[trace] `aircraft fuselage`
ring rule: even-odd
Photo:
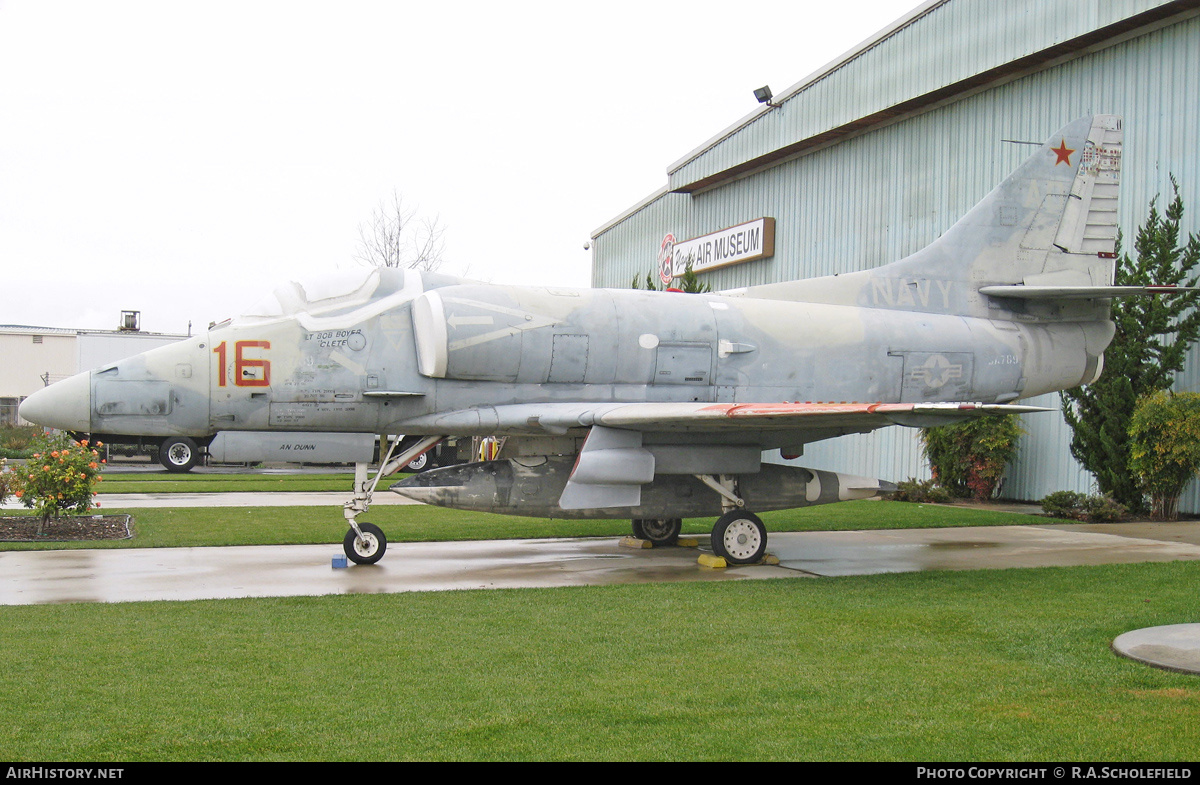
[[[1006,402],[1077,384],[1089,374],[1086,349],[1104,329],[1089,322],[1029,325],[953,315],[750,298],[615,290],[564,290],[453,284],[429,289],[360,320],[355,317],[238,319],[213,327],[205,334],[91,372],[87,422],[72,423],[74,431],[203,437],[225,430],[444,433],[438,414],[455,412],[453,433],[494,434],[506,426],[489,415],[489,407],[556,402],[750,402],[793,401],[916,402],[947,401]]]

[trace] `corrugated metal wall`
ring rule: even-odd
[[[670,167],[670,188],[675,189],[746,160],[913,99],[959,83],[966,78],[989,71],[1153,9],[1172,6],[1163,0],[1058,0],[1033,3],[997,3],[990,0],[957,0],[926,3],[910,20],[841,63],[782,92],[775,102],[784,104],[780,109],[761,109],[751,115],[751,120],[728,129],[725,142],[692,153]]]
[[[935,239],[1023,160],[1031,148],[1001,140],[1042,141],[1071,119],[1094,112],[1125,116],[1125,148],[1120,219],[1128,247],[1155,194],[1170,195],[1170,175],[1177,177],[1187,208],[1185,231],[1200,231],[1200,17],[1193,17],[985,90],[695,195],[674,193],[659,194],[623,220],[598,231],[594,241],[593,285],[622,287],[654,267],[660,241],[668,231],[683,240],[766,215],[777,218],[776,257],[707,273],[704,278],[720,289],[857,270],[900,259]],[[785,106],[819,115],[813,129],[848,119],[847,106],[860,112],[971,71],[968,62],[990,66],[1054,40],[1065,40],[1161,3],[1141,2],[1047,2],[1015,6],[969,0],[926,5],[923,15],[837,72],[860,88],[851,92],[805,90]],[[1020,455],[1006,479],[1005,496],[1034,500],[1058,489],[1092,491],[1092,479],[1069,457],[1069,431],[1058,415],[1028,415]],[[894,479],[929,476],[912,430],[888,429],[874,434],[809,445],[803,464]],[[797,127],[770,130],[740,131],[680,168],[671,182],[697,178],[796,139]],[[1195,352],[1177,387],[1200,390],[1200,352]],[[1182,501],[1185,511],[1200,511],[1200,489],[1192,488]],[[1031,403],[1058,408],[1058,396],[1044,396]],[[927,64],[942,64],[932,75],[923,72]],[[932,79],[913,89],[911,79]],[[1053,35],[1033,32],[1045,28],[1060,31]]]

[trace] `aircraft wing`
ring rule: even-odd
[[[645,431],[666,429],[716,433],[748,429],[776,431],[859,428],[872,429],[894,424],[921,427],[951,423],[970,417],[1048,411],[1041,407],[971,403],[809,403],[719,404],[653,403],[630,404],[599,413],[594,424],[613,428]]]
[[[643,489],[652,487],[658,476],[759,474],[763,450],[790,448],[850,433],[864,433],[890,425],[925,427],[947,424],[973,417],[1046,411],[1040,407],[959,402],[937,403],[790,403],[637,402],[622,404],[547,403],[485,407],[442,414],[418,425],[423,429],[434,427],[448,434],[499,434],[518,439],[549,434],[585,437],[570,469],[560,495],[556,493],[555,515],[568,511],[637,508],[643,504]],[[449,492],[461,503],[466,498],[498,499],[491,479],[476,477],[492,490],[476,488],[459,469],[446,476],[403,481],[392,489],[423,502]],[[877,480],[829,475],[825,483],[870,496],[884,488]],[[866,496],[841,495],[837,498],[862,498]]]
[[[674,435],[694,435],[695,440],[738,441],[737,434],[771,436],[791,445],[848,433],[866,432],[890,425],[929,427],[951,423],[974,417],[1052,411],[1035,406],[957,402],[919,403],[717,403],[709,402],[675,403],[636,402],[623,404],[561,403],[506,405],[445,413],[409,422],[408,427],[460,435],[527,435],[562,434],[598,427],[645,433],[668,432]]]

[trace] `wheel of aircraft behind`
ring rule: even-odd
[[[408,463],[405,467],[405,471],[416,472],[420,472],[430,467],[430,459],[428,453],[423,453]]]
[[[170,472],[186,472],[191,470],[198,461],[200,453],[199,447],[193,440],[187,437],[169,437],[160,445],[159,454],[159,462]]]
[[[632,528],[634,537],[649,541],[657,546],[672,546],[676,544],[681,530],[681,518],[671,519],[632,519]]]
[[[344,552],[349,559],[357,564],[373,564],[379,561],[385,554],[387,542],[386,537],[379,527],[370,523],[358,523],[362,534],[361,538],[353,528],[349,529],[343,541]]]
[[[745,511],[735,510],[726,513],[719,518],[713,527],[711,543],[714,553],[732,564],[752,564],[761,561],[766,552],[767,534],[764,524],[755,514]]]

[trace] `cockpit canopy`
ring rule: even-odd
[[[388,293],[404,288],[405,270],[375,268],[362,270],[340,270],[324,275],[288,282],[277,287],[268,295],[258,300],[240,319],[273,319],[305,313],[316,315],[328,315],[363,305],[375,299],[386,275]]]
[[[228,324],[255,325],[293,319],[308,330],[341,329],[353,326],[387,311],[409,303],[425,291],[460,283],[459,279],[434,273],[392,268],[371,268],[334,271],[328,274],[293,281],[279,286],[269,295],[259,300],[245,314],[213,327],[217,330]]]

